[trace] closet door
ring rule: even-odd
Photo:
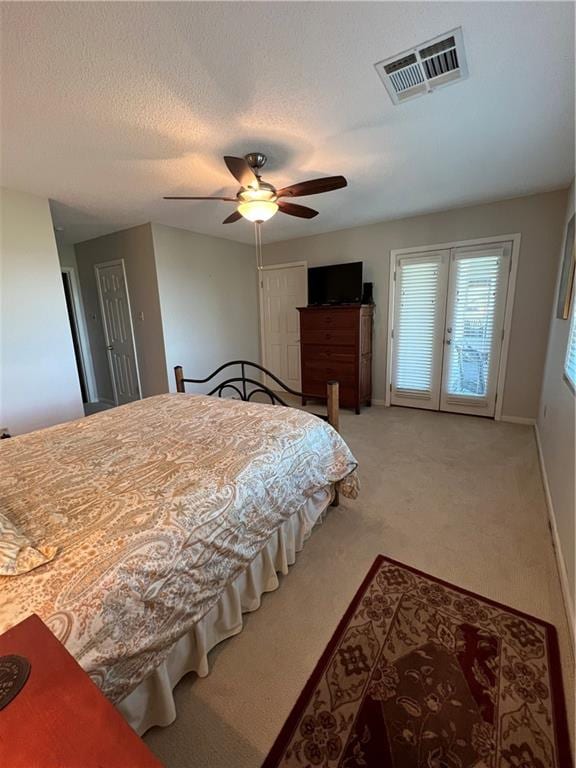
[[[439,406],[442,372],[442,361],[449,258],[449,250],[401,257],[396,265],[394,300],[394,316],[392,344],[391,404],[437,410]]]
[[[506,243],[480,247],[455,249],[451,253],[444,347],[444,358],[440,410],[472,414],[494,417],[497,385],[504,328],[504,318],[511,259],[511,245]]]

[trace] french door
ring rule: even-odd
[[[402,256],[397,260],[394,280],[392,345],[391,404],[494,417],[511,258],[511,243],[495,243],[490,245],[458,248]]]

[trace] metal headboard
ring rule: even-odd
[[[316,414],[327,421],[337,430],[339,429],[339,386],[337,381],[331,381],[327,383],[326,397],[311,395],[294,390],[283,382],[274,374],[259,364],[244,360],[235,360],[223,364],[205,378],[197,379],[185,378],[182,366],[175,366],[176,387],[178,392],[185,393],[185,383],[200,384],[208,383],[224,370],[236,366],[240,366],[240,375],[231,376],[218,383],[206,394],[222,397],[224,390],[233,390],[241,400],[248,402],[258,393],[266,395],[274,405],[289,406],[276,391],[272,390],[261,381],[256,380],[247,374],[247,368],[251,368],[263,373],[277,384],[284,391],[299,398],[320,400],[326,403],[327,409],[327,415]]]

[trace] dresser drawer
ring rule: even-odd
[[[330,345],[355,346],[358,334],[355,330],[346,329],[324,330],[313,330],[301,328],[301,342],[305,344]]]
[[[302,373],[303,379],[307,381],[318,380],[325,382],[332,380],[336,380],[341,384],[345,383],[354,384],[357,376],[356,367],[353,362],[340,363],[332,364],[322,360],[310,359],[302,361]]]
[[[356,388],[352,385],[344,385],[340,384],[339,389],[339,407],[352,408],[356,407]],[[327,388],[325,382],[315,381],[306,382],[303,378],[303,393],[310,397],[316,397],[326,399],[327,395]]]
[[[322,346],[307,344],[302,347],[302,359],[305,360],[323,361],[328,364],[350,364],[356,366],[358,359],[354,348],[343,346]]]
[[[359,315],[359,310],[353,309],[336,310],[326,309],[315,310],[301,314],[301,325],[302,329],[315,330],[349,329],[358,323]]]
[[[349,408],[353,408],[356,406],[357,396],[357,391],[354,386],[346,385],[342,386],[342,384],[339,388],[339,403],[341,407]]]

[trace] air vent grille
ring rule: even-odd
[[[455,39],[454,36],[450,36],[439,42],[419,49],[420,57],[425,58],[432,57],[456,47]]]
[[[395,104],[426,93],[464,78],[468,76],[463,42],[462,29],[458,28],[401,54],[377,63],[375,67]]]
[[[397,71],[417,64],[418,60],[415,54],[412,54],[401,59],[396,60],[390,63],[385,65],[385,70],[389,75]]]
[[[454,37],[453,36],[439,43],[420,50],[420,55],[427,79],[431,79],[455,70],[459,68],[458,56]]]
[[[392,82],[397,93],[399,93],[424,82],[424,77],[421,68],[418,63],[413,63],[406,67],[400,68],[390,73],[389,77]]]

